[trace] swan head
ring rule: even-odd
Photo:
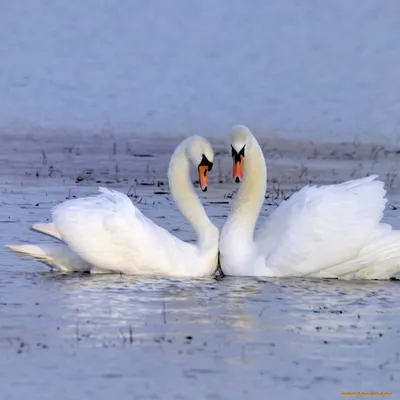
[[[238,183],[243,179],[244,165],[245,156],[246,156],[251,148],[253,136],[249,128],[243,125],[237,125],[232,127],[231,131],[229,135],[229,140],[231,148],[233,163],[232,177],[235,182]]]
[[[200,136],[194,136],[190,138],[187,148],[187,153],[190,160],[198,169],[199,179],[201,189],[203,192],[207,191],[208,183],[208,173],[212,170],[214,159],[214,153],[211,145],[208,140]]]

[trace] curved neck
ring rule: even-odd
[[[172,196],[181,214],[189,221],[196,233],[198,247],[203,248],[218,244],[218,239],[219,231],[212,223],[208,217],[194,189],[190,179],[190,163],[187,151],[188,143],[190,139],[187,139],[179,145],[173,154],[170,161],[168,173],[169,184]]]
[[[232,211],[222,230],[221,235],[229,235],[230,232],[233,236],[232,239],[240,245],[248,246],[253,242],[253,238],[255,226],[264,201],[267,183],[267,171],[262,150],[256,139],[252,136],[252,142],[249,150],[245,157],[244,164],[244,177],[237,195],[235,201]]]

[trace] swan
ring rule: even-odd
[[[190,176],[190,161],[197,166],[200,185],[203,192],[207,190],[208,182],[208,173],[212,170],[214,155],[213,150],[209,142],[201,136],[191,136],[178,145],[171,158],[168,171],[168,176],[171,193],[180,211],[193,227],[198,241],[194,244],[182,241],[143,215],[126,195],[114,190],[99,188],[100,195],[68,200],[52,208],[52,223],[32,225],[31,229],[58,239],[58,243],[46,244],[30,244],[6,245],[13,251],[31,256],[55,269],[63,271],[89,271],[93,273],[106,273],[110,272],[139,275],[188,276],[209,276],[216,272],[218,261],[218,250],[219,230],[209,219],[191,183]]]
[[[263,226],[254,233],[255,225],[265,197],[267,174],[264,156],[258,142],[247,127],[243,125],[237,125],[232,128],[229,136],[233,160],[233,178],[237,183],[243,179],[231,212],[221,230],[219,247],[221,268],[225,275],[277,277],[308,277],[354,279],[388,279],[400,272],[400,232],[381,222],[386,202],[384,184],[374,175],[338,184],[319,186],[305,186],[285,201],[268,217]]]

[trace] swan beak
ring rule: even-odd
[[[237,158],[239,157],[233,157],[233,173],[232,171],[233,180],[237,183],[239,183],[243,178],[244,158],[241,154],[240,157],[239,161]]]
[[[203,192],[207,191],[208,181],[208,173],[209,169],[207,165],[200,165],[198,168],[199,176],[199,180],[201,189]]]

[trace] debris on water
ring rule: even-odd
[[[154,337],[154,341],[157,343],[160,343],[165,341],[165,336],[160,336],[155,338]]]
[[[88,179],[88,175],[84,173],[80,173],[82,174],[78,174],[75,179],[76,183],[79,183],[80,182]]]
[[[144,153],[133,153],[132,156],[140,158],[153,158],[154,156],[153,154],[147,153],[148,154]]]
[[[386,360],[386,361],[378,365],[378,368],[381,369],[385,367],[391,363],[391,360]]]

